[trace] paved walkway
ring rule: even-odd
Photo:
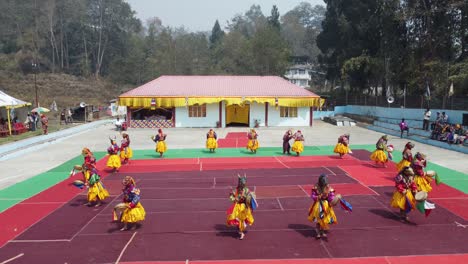
[[[112,124],[105,124],[99,127],[57,141],[53,141],[33,147],[33,151],[8,159],[0,161],[2,172],[0,176],[0,190],[4,188],[50,170],[80,155],[82,147],[87,147],[96,152],[105,152],[109,144],[109,136],[119,136]],[[338,127],[316,120],[313,128],[307,127],[301,129],[306,139],[305,146],[323,146],[334,145],[339,135],[347,132],[351,134],[351,146],[364,145],[373,145],[382,134],[359,127]],[[427,154],[430,162],[468,174],[468,167],[466,163],[468,155],[443,149],[420,143],[416,143],[415,151],[420,151]],[[168,135],[167,142],[169,149],[203,149],[205,144],[205,134],[208,129],[183,129],[177,128],[164,130]],[[131,138],[131,145],[133,149],[146,150],[154,150],[154,144],[150,138],[156,131],[148,129],[132,129],[128,131]],[[258,128],[261,147],[276,147],[281,148],[281,139],[286,128]],[[221,139],[229,132],[247,132],[248,128],[226,128],[217,130],[218,135]],[[390,135],[389,143],[394,145],[399,153],[407,141]],[[74,162],[81,160],[77,158]]]

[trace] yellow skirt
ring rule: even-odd
[[[417,187],[418,191],[424,191],[428,193],[432,191],[432,187],[430,183],[432,182],[432,179],[430,177],[424,176],[417,176],[417,174],[414,178],[414,181]]]
[[[121,167],[121,161],[119,156],[115,154],[113,154],[109,156],[107,163],[107,167],[118,169]]]
[[[304,147],[302,141],[295,141],[292,146],[291,150],[294,152],[301,153],[304,151]]]
[[[309,214],[308,219],[309,221],[314,223],[315,222],[319,224],[319,225],[322,230],[329,230],[329,225],[332,224],[338,224],[337,219],[335,213],[333,209],[334,208],[329,205],[328,201],[322,201],[322,203],[318,202],[314,202],[309,209]],[[322,204],[322,211],[323,213],[321,218],[320,216],[320,204]]]
[[[406,194],[404,194],[398,191],[394,191],[393,196],[391,202],[391,206],[395,208],[397,208],[401,210],[406,210],[406,197],[407,197],[410,203],[412,208],[411,210],[413,210],[415,209],[416,201],[411,191],[407,191]]]
[[[133,152],[131,148],[130,147],[126,147],[128,148],[125,148],[125,150],[120,152],[120,158],[123,159],[129,159],[133,157]]]
[[[145,220],[145,216],[146,214],[145,210],[139,201],[138,204],[133,208],[128,208],[123,211],[121,219],[121,222],[128,223],[136,223]]]
[[[403,168],[412,165],[410,164],[412,163],[407,160],[403,159],[398,163],[397,162],[396,166],[399,173]]]
[[[248,149],[252,151],[254,151],[258,149],[259,148],[259,144],[258,140],[253,140],[249,139],[248,143],[247,148]]]
[[[218,148],[218,144],[215,138],[208,138],[206,141],[206,148],[209,149],[214,149]]]
[[[156,152],[161,153],[163,153],[167,151],[167,146],[165,142],[166,141],[158,141],[158,143],[156,145]]]
[[[343,143],[340,143],[336,144],[336,145],[334,149],[334,153],[339,153],[337,154],[345,155],[349,153],[350,149],[349,147],[342,144]]]
[[[237,226],[242,233],[245,230],[248,225],[253,225],[254,221],[254,220],[251,209],[248,207],[243,203],[235,203],[229,209],[227,213],[227,225],[230,226]]]
[[[89,187],[87,197],[88,202],[96,202],[97,200],[101,200],[101,201],[108,197],[109,195],[108,191],[102,186],[101,182],[97,182],[92,186]]]
[[[387,156],[383,150],[376,149],[372,154],[371,153],[370,159],[376,162],[380,162],[383,163],[388,161],[388,160]]]

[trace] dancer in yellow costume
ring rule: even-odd
[[[102,183],[101,178],[98,173],[96,168],[92,168],[89,174],[88,172],[87,175],[91,175],[87,178],[85,173],[84,181],[85,179],[85,185],[88,186],[88,190],[87,199],[88,203],[85,205],[91,206],[93,203],[95,207],[96,207],[100,206],[102,201],[106,198],[109,197],[109,194]]]
[[[163,157],[163,153],[167,151],[167,146],[165,141],[167,136],[167,135],[163,133],[162,129],[158,129],[158,133],[157,135],[152,137],[153,141],[156,142],[156,147],[155,151],[159,153],[161,158]]]
[[[132,158],[133,154],[132,150],[130,147],[130,139],[128,134],[126,133],[122,133],[122,136],[123,138],[121,142],[120,153],[120,157],[123,161],[122,160],[123,164],[127,164],[130,158]]]
[[[294,142],[291,149],[294,152],[296,152],[296,155],[298,156],[304,151],[303,140],[304,142],[304,137],[301,131],[302,130],[298,130],[293,136]]]
[[[376,150],[371,154],[370,159],[374,161],[377,164],[381,163],[384,167],[388,166],[385,164],[389,161],[388,160],[387,156],[384,151],[388,150],[387,149],[388,136],[386,135],[385,135],[381,137],[376,144]]]
[[[206,149],[207,147],[210,151],[211,152],[215,152],[215,151],[218,147],[217,139],[217,135],[214,131],[213,129],[210,129],[206,136],[207,140],[206,141]]]
[[[328,184],[327,176],[325,174],[321,174],[318,180],[318,183],[314,186],[312,190],[311,197],[314,201],[312,205],[310,206],[308,216],[308,220],[313,223],[316,223],[316,231],[317,233],[316,238],[327,237],[326,231],[330,229],[329,225],[333,224],[337,224],[337,219],[333,208],[331,203],[335,198],[335,192],[333,188]]]
[[[136,229],[136,224],[144,220],[145,220],[146,213],[140,201],[140,190],[136,186],[134,179],[130,176],[126,176],[123,180],[122,183],[124,187],[123,192],[123,203],[116,206],[122,207],[123,211],[120,217],[120,222],[124,223],[124,225],[120,231],[128,230],[130,224],[132,229]],[[114,220],[119,220],[118,219],[115,209],[114,212]]]
[[[246,186],[246,182],[247,180],[246,176],[242,177],[239,176],[237,188],[230,193],[230,200],[234,204],[227,210],[227,226],[236,226],[240,235],[239,239],[243,239],[245,235],[244,231],[248,225],[252,225],[254,222],[254,217],[253,219],[251,204],[248,202],[251,195],[252,195],[250,191]]]
[[[417,187],[414,181],[414,174],[413,170],[409,167],[404,167],[400,172],[395,178],[395,190],[393,194],[391,202],[391,206],[400,210],[401,218],[405,221],[409,221],[408,213],[415,209],[416,209],[416,201],[414,197],[417,191]]]
[[[399,173],[404,167],[410,167],[413,160],[413,155],[411,151],[415,146],[413,143],[409,142],[405,145],[405,147],[402,153],[402,159],[398,164],[397,162],[396,166]]]
[[[349,141],[350,135],[348,134],[343,134],[345,135],[341,135],[338,139],[338,142],[335,147],[334,149],[334,153],[338,153],[341,159],[345,154],[352,153],[350,148],[349,145]]]
[[[423,191],[428,193],[432,191],[432,188],[431,183],[433,179],[431,178],[436,175],[435,174],[431,174],[424,171],[424,169],[427,165],[426,156],[423,154],[418,152],[414,157],[411,164],[411,168],[413,169],[415,175],[414,180],[415,183],[417,187],[418,191]]]
[[[120,148],[117,144],[116,142],[116,138],[115,136],[110,138],[111,145],[107,150],[109,157],[107,163],[107,167],[112,168],[114,172],[119,170],[120,166],[121,168],[121,163],[120,156],[118,155]]]
[[[102,201],[109,196],[108,192],[104,187],[102,183],[101,178],[98,173],[96,167],[96,160],[92,152],[87,148],[82,149],[82,154],[84,157],[84,164],[80,167],[75,165],[75,170],[81,170],[83,175],[83,180],[84,184],[88,187],[87,202],[85,205],[89,206],[94,204],[96,207],[100,206]]]
[[[248,139],[247,150],[248,148],[251,152],[256,153],[258,148],[259,148],[258,135],[258,133],[254,130],[256,129],[251,129],[251,130],[248,134]]]

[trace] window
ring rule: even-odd
[[[300,71],[299,69],[299,74],[304,75],[306,73],[305,70],[301,69]]]
[[[201,117],[206,117],[206,104],[202,104],[204,105],[197,105],[189,106],[189,117],[196,117],[194,118]]]
[[[280,107],[280,117],[287,118],[297,117],[297,107]]]

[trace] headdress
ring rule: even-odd
[[[427,157],[422,153],[418,152],[415,154],[415,158],[418,159],[424,159]]]
[[[319,187],[325,187],[328,183],[328,179],[326,174],[321,174],[318,180],[318,183]]]
[[[82,149],[82,155],[86,155],[91,153],[90,149],[85,147],[85,148]]]
[[[130,176],[125,176],[125,178],[123,179],[123,183],[126,187],[127,186],[131,184],[135,186],[136,184],[134,179]]]
[[[243,185],[245,186],[247,181],[247,177],[245,173],[244,176],[241,176],[239,173],[238,175],[238,185]]]
[[[162,128],[158,129],[158,133],[162,133],[162,129],[160,129]]]
[[[116,142],[116,136],[110,136],[109,138],[111,142],[111,143]]]
[[[414,172],[412,168],[407,166],[406,168],[405,166],[402,170],[403,174],[410,176],[414,175]]]
[[[408,142],[405,146],[406,149],[411,149],[415,147],[414,143],[410,142]]]
[[[388,135],[384,135],[383,134],[382,139],[387,140],[388,140]]]
[[[126,133],[122,133],[122,137],[124,138],[128,138],[129,135]]]

